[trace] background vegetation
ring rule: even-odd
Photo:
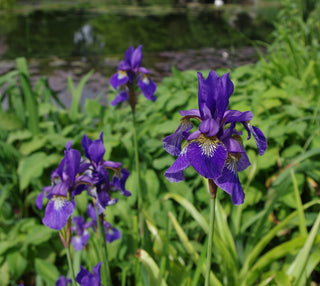
[[[252,139],[246,147],[252,165],[239,175],[247,197],[243,206],[233,206],[225,192],[218,191],[217,221],[214,241],[212,274],[214,285],[310,285],[311,281],[320,281],[319,187],[320,177],[320,81],[320,25],[318,20],[320,5],[313,5],[312,9],[301,10],[300,2],[287,1],[280,13],[272,44],[268,46],[268,53],[254,65],[242,66],[231,71],[230,76],[235,85],[235,92],[231,99],[231,109],[254,112],[254,122],[266,135],[269,146],[265,155],[259,158]],[[18,58],[16,62],[16,69],[0,77],[1,96],[0,131],[0,285],[17,285],[20,281],[27,285],[54,285],[59,275],[66,275],[68,270],[63,247],[57,233],[42,225],[43,212],[35,208],[35,199],[43,187],[49,184],[51,170],[57,166],[62,157],[65,144],[72,139],[77,148],[84,133],[95,140],[103,130],[106,149],[105,159],[122,162],[132,173],[126,188],[134,194],[106,211],[107,219],[123,232],[122,240],[113,242],[108,249],[114,285],[134,285],[135,245],[136,204],[135,169],[133,159],[131,114],[128,106],[113,108],[99,104],[102,93],[95,99],[86,99],[84,106],[79,106],[82,90],[91,73],[87,74],[76,87],[69,77],[68,85],[72,98],[71,109],[65,108],[56,95],[49,87],[47,79],[43,77],[32,87],[25,58]],[[186,171],[186,181],[176,184],[169,183],[162,175],[174,159],[162,149],[162,139],[176,129],[180,118],[178,110],[196,108],[198,87],[196,71],[181,72],[173,68],[171,77],[165,78],[158,86],[156,103],[151,103],[140,96],[136,112],[143,187],[146,245],[142,256],[144,285],[201,285],[203,279],[206,233],[208,229],[208,197],[206,184],[191,168]],[[77,270],[80,264],[89,268],[98,263],[94,236],[85,250],[72,253]],[[79,196],[76,214],[86,215],[87,197]],[[107,95],[112,99],[115,94],[111,92]],[[218,70],[220,75],[227,70]]]

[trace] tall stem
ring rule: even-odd
[[[137,194],[138,214],[138,221],[140,229],[140,237],[138,238],[140,243],[139,242],[139,247],[142,247],[143,243],[143,235],[144,231],[143,226],[143,222],[142,203],[142,199],[141,184],[140,179],[141,181],[140,172],[140,165],[138,149],[138,143],[136,127],[136,120],[134,110],[132,110],[133,125],[134,135],[134,140],[135,160],[135,164],[137,176],[136,187],[137,185]]]
[[[96,212],[98,228],[99,232],[99,238],[102,250],[102,258],[104,269],[102,277],[105,286],[111,286],[112,284],[111,278],[109,265],[108,260],[108,255],[106,241],[106,237],[104,227],[101,220],[99,219],[102,217],[103,220],[103,216],[100,216],[98,212],[98,210],[96,207]]]
[[[205,277],[205,286],[209,286],[210,284],[210,275],[211,265],[212,249],[214,233],[215,217],[215,211],[216,197],[217,187],[213,180],[209,179],[209,184],[210,204],[210,214],[208,239],[207,252],[206,272]]]
[[[72,261],[70,252],[70,248],[68,247],[64,249],[66,249],[66,252],[68,263],[69,268],[71,272],[72,284],[74,286],[78,285],[76,283],[74,269]]]

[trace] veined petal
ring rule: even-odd
[[[170,154],[178,157],[181,151],[181,146],[182,140],[186,139],[189,135],[189,131],[193,128],[193,124],[191,122],[188,118],[183,118],[180,120],[180,124],[177,129],[174,133],[166,137],[163,141],[163,146],[166,151]]]
[[[57,230],[61,230],[66,224],[69,218],[73,212],[75,208],[75,204],[74,202],[70,202],[66,197],[60,196],[54,196],[49,202],[46,207],[44,219],[43,217],[42,222],[48,227]]]
[[[227,150],[223,143],[215,137],[208,137],[202,134],[188,145],[187,154],[188,159],[191,164],[199,174],[206,178],[211,179],[215,179],[220,176],[226,160],[227,156]]]
[[[103,132],[101,132],[100,137],[99,139],[92,141],[88,148],[88,158],[97,164],[102,160],[105,152],[105,148],[103,142]]]
[[[183,148],[179,156],[169,169],[165,172],[164,176],[171,182],[179,182],[184,180],[184,176],[183,171],[190,166],[190,163],[186,155],[188,146],[187,146]]]
[[[127,101],[129,98],[128,90],[126,89],[124,90],[117,94],[117,95],[114,100],[110,103],[112,105],[110,106],[115,106],[115,105],[124,101]]]
[[[251,111],[241,112],[237,110],[229,110],[224,113],[225,124],[233,122],[239,122],[250,121],[253,117],[253,115]]]
[[[137,84],[141,90],[143,94],[148,100],[155,101],[156,99],[156,97],[154,95],[154,94],[156,90],[156,84],[149,78],[145,75],[143,75],[142,79],[138,80]]]
[[[229,155],[227,159],[221,175],[221,176],[216,179],[215,182],[217,185],[219,187],[230,195],[232,200],[232,203],[236,205],[242,204],[244,201],[245,194],[244,193],[238,177],[238,166],[239,156],[233,155],[229,153]]]

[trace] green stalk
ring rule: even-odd
[[[215,215],[216,195],[217,187],[213,180],[209,179],[209,183],[210,203],[210,210],[209,227],[207,253],[206,271],[205,278],[205,286],[209,286],[210,284],[210,276],[211,264],[212,250],[214,233]]]
[[[104,228],[100,220],[100,215],[99,215],[97,207],[96,206],[96,211],[97,221],[99,233],[99,238],[102,250],[102,255],[101,253],[103,264],[104,270],[102,276],[102,280],[104,281],[104,285],[106,286],[110,286],[112,285],[110,271],[108,260],[108,255],[106,241]]]
[[[140,178],[141,180],[140,171],[140,165],[138,149],[138,143],[136,127],[136,120],[134,110],[132,110],[133,125],[134,135],[134,140],[135,160],[135,164],[137,175],[137,179],[136,183],[137,187],[137,194],[138,214],[138,221],[140,228],[139,247],[143,247],[143,235],[144,231],[143,226],[143,221],[142,202],[142,198],[141,185]]]
[[[71,271],[72,285],[75,286],[77,285],[75,278],[74,268],[73,265],[70,252],[70,248],[69,247],[65,248],[66,250],[66,252],[68,263],[69,268]]]

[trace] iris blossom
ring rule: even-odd
[[[110,79],[110,83],[114,89],[118,89],[118,93],[116,97],[111,103],[112,107],[113,106],[121,102],[129,100],[133,111],[136,103],[136,97],[134,87],[136,84],[140,89],[144,96],[151,101],[155,101],[157,99],[154,95],[156,89],[156,85],[149,77],[150,71],[147,69],[141,66],[143,56],[142,49],[142,44],[135,49],[132,46],[128,48],[124,55],[124,60],[120,61],[118,66],[117,71]]]
[[[101,285],[100,270],[102,262],[100,262],[95,266],[92,268],[93,273],[85,269],[80,265],[80,271],[77,276],[76,278],[76,282],[80,284],[82,286],[99,286]]]
[[[127,169],[121,167],[121,163],[103,160],[105,150],[102,137],[102,132],[98,140],[93,141],[84,135],[81,143],[85,154],[86,159],[82,158],[79,151],[71,148],[72,143],[71,141],[66,144],[65,156],[62,160],[58,168],[51,173],[51,186],[44,187],[42,192],[36,197],[36,206],[41,210],[44,197],[49,199],[45,212],[45,215],[42,221],[48,227],[57,230],[61,230],[66,224],[75,208],[75,204],[74,197],[86,190],[90,196],[94,197],[100,214],[104,211],[106,206],[111,205],[117,202],[117,198],[113,199],[110,194],[118,190],[123,196],[129,196],[132,194],[124,188],[126,181],[130,173]],[[79,232],[81,228],[80,224],[75,232]],[[109,171],[113,172],[112,178],[109,177]]]
[[[129,191],[125,189],[125,184],[130,172],[126,169],[122,167],[122,163],[103,160],[105,149],[103,142],[103,133],[101,133],[99,139],[93,141],[84,135],[81,142],[85,155],[89,162],[89,166],[84,176],[84,180],[88,180],[92,183],[86,188],[89,195],[95,198],[99,213],[100,214],[106,209],[104,208],[117,202],[117,199],[113,199],[111,196],[111,192],[119,190],[121,195],[128,196],[132,195]],[[110,179],[109,171],[113,171],[113,177]]]
[[[263,155],[267,147],[266,138],[260,129],[251,125],[250,121],[254,115],[249,111],[242,112],[235,110],[228,110],[229,99],[234,89],[233,83],[229,78],[229,74],[224,74],[221,78],[212,70],[205,80],[200,72],[198,75],[199,84],[198,97],[198,105],[199,109],[180,111],[180,114],[183,116],[177,129],[173,134],[166,137],[163,141],[164,148],[170,154],[178,157],[171,167],[165,173],[165,177],[172,182],[179,182],[184,180],[184,176],[183,171],[190,166],[193,166],[196,171],[205,178],[213,180],[215,184],[230,195],[234,204],[242,204],[245,196],[238,177],[238,172],[247,168],[250,164],[240,136],[242,133],[236,130],[236,123],[242,123],[248,134],[247,140],[253,135],[260,155]],[[200,122],[198,129],[191,133],[193,126],[191,118]]]
[[[85,247],[90,236],[88,229],[94,225],[93,221],[85,222],[85,219],[81,216],[74,216],[73,219],[73,225],[70,230],[76,234],[71,238],[71,242],[75,250],[80,250],[84,247]]]

